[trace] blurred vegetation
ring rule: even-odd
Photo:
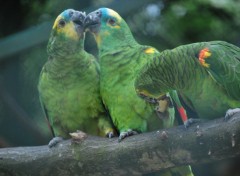
[[[234,0],[184,0],[186,1],[176,0],[171,1],[163,0],[152,1],[138,8],[136,0],[136,8],[129,13],[125,14],[120,14],[128,23],[137,41],[142,44],[151,45],[161,50],[169,48],[173,48],[179,45],[196,42],[216,40],[224,40],[239,46],[240,44],[240,1]],[[46,49],[47,41],[40,45],[34,46],[30,49],[9,57],[0,62],[0,147],[11,146],[46,144],[51,137],[39,103],[37,88],[39,74],[43,65],[47,59]],[[79,0],[60,1],[56,0],[49,1],[43,0],[36,1],[24,0],[16,1],[1,1],[0,6],[1,10],[0,21],[1,26],[0,31],[0,39],[15,33],[39,24],[46,21],[53,21],[60,12],[68,8],[73,8],[77,10],[86,9],[90,7],[108,7],[108,4],[114,2],[114,0],[91,0],[87,1]],[[87,34],[86,41],[86,50],[93,54],[97,55],[96,45],[91,35]],[[40,134],[31,132],[31,128],[26,129],[27,125],[32,125],[34,129],[39,131]],[[22,123],[21,118],[25,118],[30,124]],[[7,93],[14,100],[9,102],[9,97],[5,98]],[[11,107],[12,103],[18,107]],[[128,9],[128,3],[124,4]],[[41,141],[37,136],[41,135]],[[8,10],[11,9],[11,14]]]
[[[215,40],[224,40],[235,44],[239,44],[240,15],[240,1],[234,1],[224,0],[218,1],[212,0],[196,1],[186,0],[184,1],[156,1],[156,3],[151,3],[134,13],[133,15],[126,18],[129,25],[134,33],[135,37],[141,41],[141,43],[147,43],[159,48],[169,48],[188,43]]]

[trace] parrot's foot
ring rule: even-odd
[[[237,108],[233,109],[228,109],[225,115],[225,119],[224,117],[225,121],[226,121],[230,119],[233,115],[239,112],[240,112],[240,108]]]
[[[106,135],[107,138],[111,138],[115,137],[114,132],[110,131],[112,132],[108,132]]]
[[[56,146],[56,145],[62,141],[63,141],[63,138],[61,137],[55,137],[52,139],[51,140],[48,145],[50,149],[51,148]]]
[[[191,126],[192,124],[202,121],[199,119],[190,118],[184,122],[185,129],[186,128],[187,128]]]
[[[79,130],[75,131],[77,132],[69,133],[72,138],[72,142],[75,143],[80,143],[85,139],[87,138],[87,134]]]
[[[129,130],[120,133],[118,140],[118,142],[120,142],[125,138],[129,136],[135,135],[139,133],[130,129],[127,129]]]

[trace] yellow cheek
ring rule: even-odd
[[[59,33],[64,33],[65,36],[74,40],[78,40],[79,38],[79,36],[76,30],[75,29],[73,22],[72,21],[68,23],[62,28],[58,28],[57,31]]]
[[[96,42],[98,45],[101,43],[101,39],[100,35],[94,35]]]
[[[99,46],[102,40],[102,38],[106,37],[111,34],[107,31],[106,31],[102,33],[97,35],[94,35],[96,41]]]
[[[75,31],[75,27],[73,23],[74,22],[71,22],[67,24],[66,27],[66,33],[68,37],[74,39],[78,40],[79,36],[76,30]]]

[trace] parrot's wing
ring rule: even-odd
[[[43,110],[46,120],[48,124],[49,129],[50,129],[53,136],[54,138],[55,136],[55,135],[52,125],[51,125],[48,113],[48,111],[43,102],[41,99],[41,96],[39,96],[41,106]]]
[[[49,128],[51,132],[53,137],[55,137],[55,134],[51,123],[49,118],[48,111],[45,105],[42,100],[42,96],[40,92],[42,91],[39,91],[39,98],[40,104],[44,114],[46,120]],[[40,80],[43,76],[45,71],[45,67],[43,67],[40,73],[40,78],[39,76]]]
[[[224,87],[224,88],[232,98],[237,99],[239,100],[240,94],[240,48],[226,42],[211,42],[209,46],[209,53],[210,55],[203,59],[206,61],[204,62],[208,64],[206,69],[210,74],[217,82],[218,83]]]

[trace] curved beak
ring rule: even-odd
[[[90,30],[90,32],[97,32],[99,29],[101,22],[101,17],[102,15],[100,10],[96,10],[96,11],[89,13],[86,17],[84,21],[84,28]]]
[[[75,25],[77,30],[79,33],[83,33],[84,31],[84,21],[86,17],[86,13],[84,12],[78,11],[74,11],[71,16],[71,19],[74,24]]]

